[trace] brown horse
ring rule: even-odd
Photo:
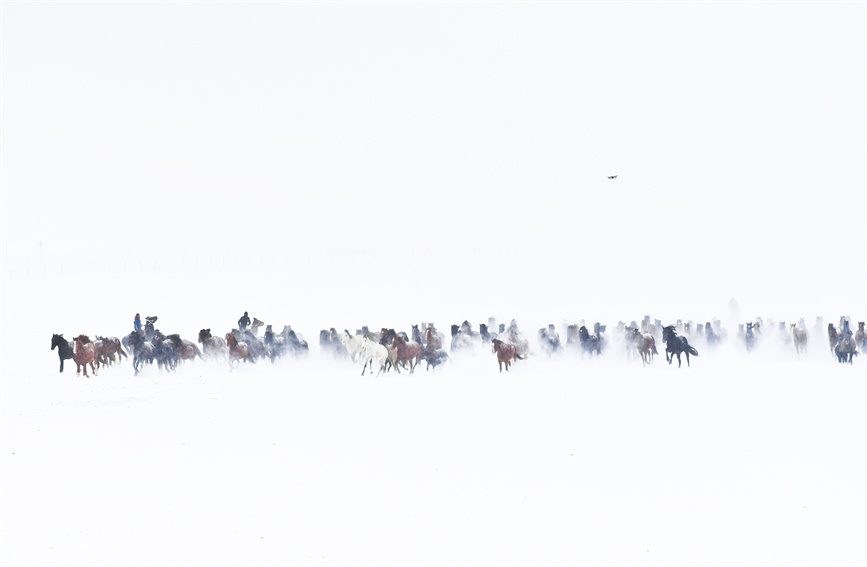
[[[424,342],[426,351],[434,352],[443,348],[442,338],[435,331],[433,325],[427,327],[425,334],[425,340]]]
[[[121,341],[116,337],[105,337],[97,336],[96,338],[103,343],[102,349],[98,349],[98,357],[103,364],[113,364],[115,361],[119,364],[122,358],[127,356],[122,347]]]
[[[396,349],[397,355],[394,368],[400,374],[399,365],[408,363],[410,374],[414,373],[414,367],[418,364],[421,353],[421,345],[414,341],[407,341],[399,334],[393,334],[393,345]],[[391,330],[389,330],[389,333],[395,333]]]
[[[82,368],[84,371],[84,376],[88,377],[86,365],[90,363],[94,376],[98,375],[95,366],[96,350],[93,344],[86,335],[80,335],[74,338],[75,350],[74,357],[77,367],[77,375],[80,375]]]
[[[226,338],[225,336],[226,343],[229,349],[229,355],[230,371],[233,367],[234,363],[242,360],[246,363],[250,356],[250,352],[246,343],[242,341],[238,341],[235,337],[233,333],[227,333]]]
[[[182,339],[178,334],[173,334],[166,337],[175,345],[177,360],[181,361],[194,359],[195,357],[202,358],[201,352],[197,346],[190,341]]]
[[[828,325],[828,332],[829,344],[831,352],[833,352],[838,342],[839,337],[837,331],[831,322]]]
[[[637,328],[631,327],[626,327],[630,334],[627,338],[632,346],[637,350],[642,360],[643,366],[653,361],[653,355],[658,354],[655,342],[655,338],[649,334],[642,334]]]
[[[507,343],[498,339],[492,339],[493,351],[496,353],[500,372],[502,372],[504,363],[507,371],[508,371],[513,360],[521,359],[522,357],[519,356],[517,346],[511,343]]]
[[[790,325],[792,333],[794,347],[798,355],[806,353],[806,348],[808,337],[806,329],[794,323]]]

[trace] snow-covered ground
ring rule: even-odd
[[[76,377],[73,363],[61,374],[48,340],[54,331],[124,334],[116,325],[48,328],[48,315],[28,316],[30,307],[12,302],[4,308],[0,428],[0,488],[3,494],[0,533],[3,565],[261,565],[322,564],[863,565],[867,560],[867,385],[864,356],[850,366],[836,363],[822,338],[813,338],[809,355],[801,360],[769,339],[750,357],[731,341],[713,353],[703,349],[690,368],[669,366],[661,356],[647,369],[613,351],[595,361],[569,355],[550,360],[537,353],[500,375],[493,355],[481,346],[475,356],[456,357],[438,371],[362,378],[354,365],[327,360],[317,352],[317,327],[296,327],[312,345],[309,359],[244,365],[230,373],[225,363],[194,361],[171,375],[150,367],[135,378],[128,360],[91,378]],[[6,278],[5,297],[36,292],[50,280]],[[193,340],[196,321],[182,318],[176,328]],[[65,317],[54,298],[43,307]],[[111,319],[112,308],[100,308],[94,318]],[[413,320],[391,324],[408,330]],[[452,320],[435,320],[444,330]]]

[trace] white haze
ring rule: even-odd
[[[867,421],[863,355],[851,367],[835,363],[820,333],[802,360],[772,338],[748,357],[734,341],[736,325],[759,317],[785,322],[867,318],[867,39],[864,3],[375,3],[3,3],[0,7],[0,184],[2,453],[0,457],[0,561],[3,565],[354,564],[865,564]],[[722,320],[731,336],[727,346],[679,370],[660,359],[646,369],[612,351],[597,362],[531,356],[506,377],[486,350],[431,374],[362,380],[357,368],[326,363],[316,348],[320,328],[397,327],[433,320],[446,333],[451,323],[516,320],[531,338],[541,326],[598,320],[613,328],[646,315],[670,322]],[[128,364],[87,380],[58,372],[50,334],[128,334],[134,313],[159,316],[158,328],[193,340],[201,327],[225,334],[245,311],[279,328],[289,323],[313,345],[308,362],[247,366],[229,375],[224,365],[196,363],[169,377],[150,369],[135,379]]]

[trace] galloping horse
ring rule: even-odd
[[[250,358],[250,352],[248,346],[245,342],[237,340],[234,334],[230,332],[226,334],[225,340],[229,350],[229,358],[230,370],[232,370],[235,362],[242,361],[247,362],[248,358]]]
[[[636,328],[629,327],[627,339],[630,343],[638,352],[642,360],[643,366],[652,361],[653,355],[658,354],[654,337],[649,334],[643,334]]]
[[[202,343],[203,347],[202,348],[205,355],[214,356],[225,357],[228,353],[227,345],[224,339],[220,337],[216,337],[212,336],[210,328],[206,329],[201,329],[198,336],[198,342]]]
[[[840,336],[838,343],[835,347],[834,352],[838,359],[838,362],[842,363],[847,362],[851,364],[853,361],[853,357],[858,355],[855,341],[850,332]]]
[[[86,335],[80,335],[74,338],[75,349],[74,353],[74,357],[77,367],[77,374],[78,376],[83,368],[84,376],[88,377],[86,364],[90,364],[95,377],[97,373],[95,366],[96,350],[93,344]]]
[[[425,350],[429,352],[434,352],[443,348],[442,335],[436,332],[432,324],[426,328],[425,334],[425,341],[424,339]]]
[[[129,340],[129,348],[133,353],[133,362],[134,374],[138,376],[142,362],[147,362],[152,364],[156,354],[154,346],[152,342],[145,340],[145,337],[139,333],[133,332],[125,338]]]
[[[798,355],[806,353],[806,348],[808,337],[806,329],[794,323],[791,326],[792,335],[794,347]]]
[[[857,346],[863,350],[867,349],[867,332],[865,332],[865,322],[858,322],[858,329],[855,334],[855,341]]]
[[[833,353],[837,345],[839,338],[838,333],[833,324],[829,322],[828,327],[828,335],[830,349]]]
[[[51,350],[58,349],[58,353],[60,360],[60,372],[63,373],[64,364],[64,360],[69,359],[74,359],[74,350],[72,344],[61,336],[63,334],[53,334],[51,345]]]
[[[369,364],[372,372],[375,365],[379,369],[376,375],[377,376],[384,371],[389,355],[388,349],[384,346],[373,340],[373,335],[369,334],[362,336],[360,340],[362,347],[362,352],[364,364],[361,376],[363,376]]]
[[[750,351],[755,347],[757,339],[754,330],[758,327],[751,322],[746,324],[746,331],[744,337],[746,349]]]
[[[584,353],[588,353],[592,354],[601,355],[602,345],[602,339],[598,333],[591,336],[586,327],[582,325],[578,330],[578,335],[579,341]]]
[[[393,334],[393,343],[397,350],[397,364],[395,364],[395,370],[400,374],[399,365],[409,363],[409,372],[412,374],[421,354],[421,345],[414,341],[407,341],[399,334]],[[389,330],[389,333],[394,333],[394,330]]]
[[[493,351],[496,354],[500,373],[502,373],[504,364],[507,372],[508,371],[513,360],[523,359],[523,357],[518,355],[518,350],[516,345],[505,342],[499,339],[492,339]]]
[[[166,337],[174,344],[176,351],[178,361],[183,361],[193,359],[197,357],[201,359],[203,358],[199,348],[189,340],[181,339],[178,334],[173,334]]]
[[[339,335],[339,339],[350,358],[355,363],[364,349],[360,338],[350,334],[345,328],[344,332]]]
[[[449,360],[448,354],[445,350],[440,348],[441,349],[429,350],[424,350],[420,356],[420,361],[423,360],[427,363],[426,371],[432,367],[435,369],[439,365],[444,363]]]
[[[681,353],[685,353],[688,366],[690,365],[689,360],[690,353],[694,356],[698,356],[698,351],[693,347],[689,345],[686,337],[681,337],[676,334],[674,326],[668,326],[663,328],[663,340],[666,344],[666,357],[670,365],[675,355],[678,357],[679,369],[681,366]]]
[[[117,355],[117,360],[118,364],[121,362],[122,358],[127,356],[122,347],[120,339],[116,337],[105,337],[97,336],[97,339],[103,342],[103,347],[102,352],[104,356],[106,364],[115,362],[115,355]]]

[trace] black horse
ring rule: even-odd
[[[152,342],[146,340],[142,334],[134,332],[125,337],[129,342],[129,348],[133,353],[133,366],[135,375],[139,374],[141,366],[144,362],[153,363],[156,354],[156,350]]]
[[[756,346],[756,335],[754,329],[758,329],[758,325],[754,325],[753,323],[747,323],[746,328],[745,339],[745,345],[747,350],[750,351]]]
[[[678,336],[674,326],[668,326],[663,328],[663,340],[666,344],[666,358],[670,365],[675,355],[678,357],[679,369],[681,366],[681,353],[685,353],[688,366],[690,365],[689,360],[689,355],[698,356],[698,351],[693,347],[689,345],[686,338]]]
[[[578,330],[578,335],[579,341],[584,353],[588,353],[592,354],[601,355],[603,343],[601,335],[599,332],[590,335],[586,327],[582,325]]]
[[[60,360],[60,372],[63,373],[64,363],[64,359],[74,359],[74,350],[72,345],[67,340],[62,337],[62,334],[54,334],[52,338],[51,349],[52,351],[57,347]]]

